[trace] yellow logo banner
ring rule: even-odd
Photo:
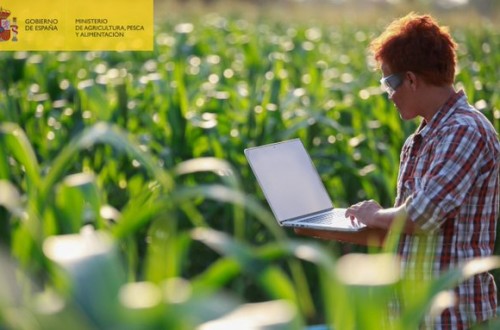
[[[85,51],[89,50],[100,51],[146,51],[153,50],[154,21],[153,16],[153,0],[23,0],[0,0],[0,51]]]

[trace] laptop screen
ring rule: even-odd
[[[261,188],[275,216],[279,222],[332,208],[332,202],[307,152],[299,138],[287,141],[246,149],[245,154]]]

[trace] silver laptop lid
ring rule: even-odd
[[[299,139],[294,139],[286,141],[252,148],[245,149],[245,154],[255,176],[276,218],[280,222],[332,208],[332,202],[310,157]]]

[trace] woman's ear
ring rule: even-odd
[[[411,89],[415,91],[418,86],[418,81],[419,83],[418,77],[415,73],[411,71],[407,71],[406,74],[406,79],[408,82]]]

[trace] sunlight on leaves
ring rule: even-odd
[[[393,284],[400,279],[400,262],[397,256],[390,254],[374,254],[372,255],[353,253],[343,256],[338,260],[336,273],[340,281],[348,285],[365,286],[376,286]]]
[[[492,269],[500,267],[500,257],[496,256],[491,256],[489,257],[485,257],[471,260],[466,263],[462,270],[462,273],[465,278],[468,278],[474,275],[481,273],[486,272]]]
[[[174,303],[178,304],[186,302],[191,297],[192,293],[192,287],[190,282],[184,279],[180,278],[171,278],[164,281],[161,285],[165,299],[170,303]]]
[[[296,311],[291,304],[285,301],[269,301],[269,302],[245,304],[224,316],[216,320],[207,322],[197,327],[197,330],[210,330],[233,329],[242,329],[246,330],[255,329],[287,329],[285,325],[290,324],[295,316]]]
[[[43,245],[43,251],[52,260],[65,264],[76,263],[92,257],[108,253],[112,248],[111,240],[109,238],[105,233],[92,232],[80,234],[63,235],[47,238]]]
[[[16,187],[9,182],[4,180],[0,180],[0,192],[1,190],[0,199],[0,206],[4,207],[12,213],[15,214],[20,212],[21,208],[21,197]]]
[[[431,306],[429,314],[432,318],[436,317],[440,314],[447,308],[451,307],[457,302],[456,297],[453,291],[444,291],[439,293],[438,293],[433,300]]]
[[[132,309],[144,309],[153,307],[161,303],[161,291],[158,286],[152,283],[148,282],[136,282],[126,284],[120,289],[119,298],[121,303],[126,307]]]

